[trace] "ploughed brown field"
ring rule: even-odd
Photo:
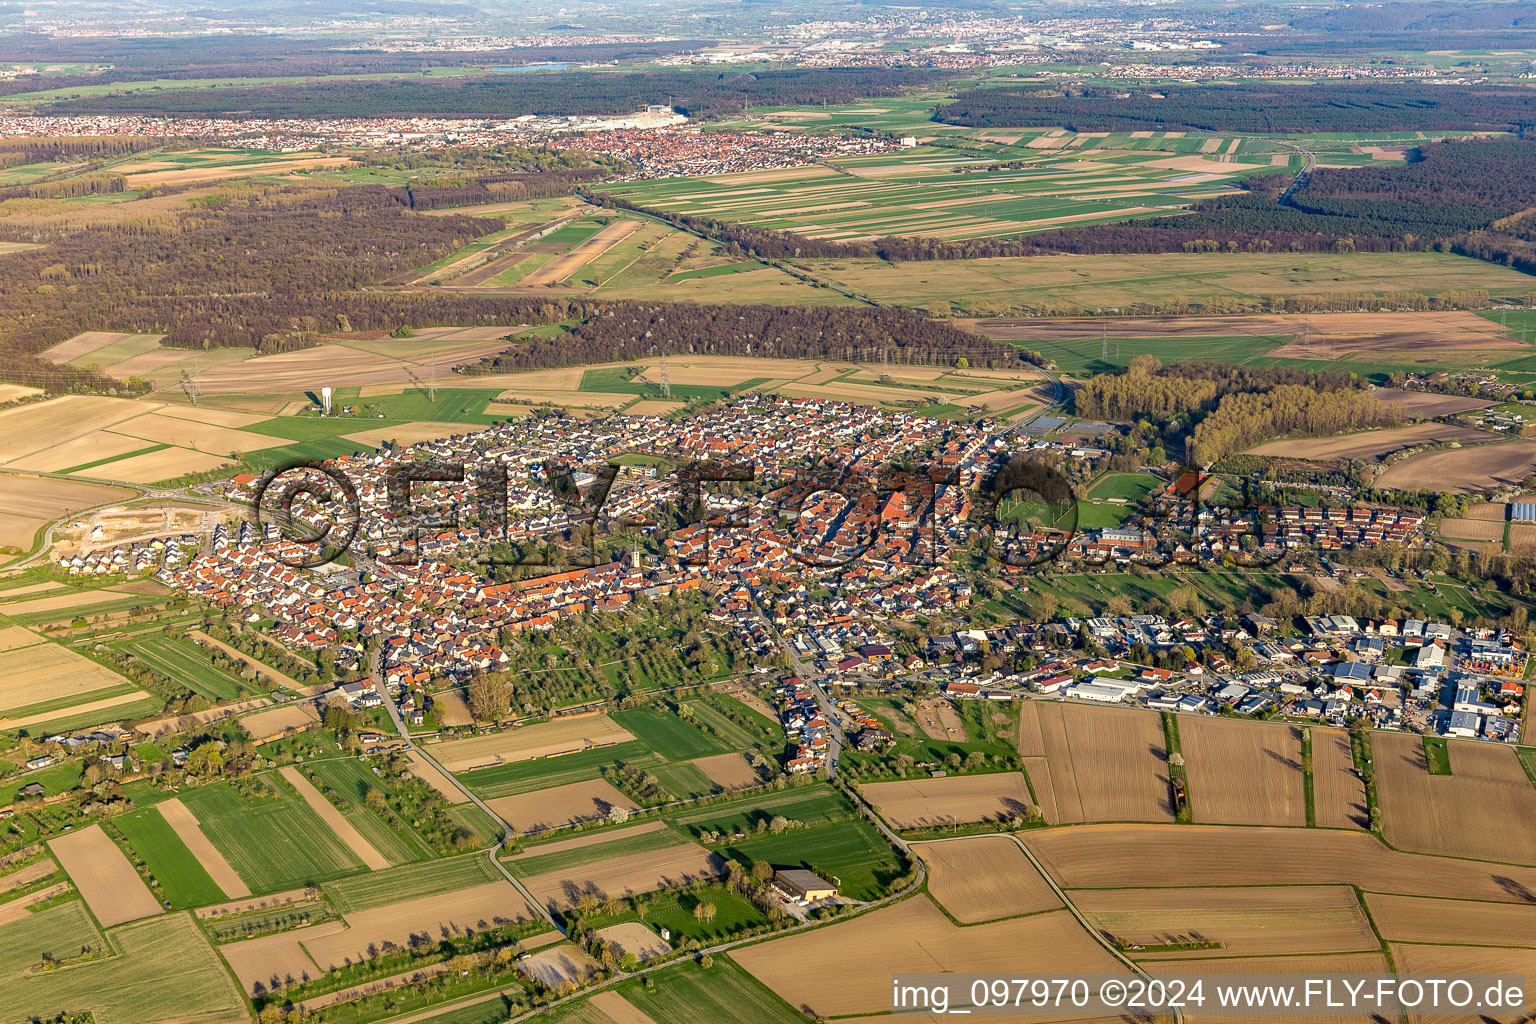
[[[1462,396],[1384,388],[1374,391],[1376,399],[1394,405],[1409,416],[1435,417],[1489,407],[1495,403],[1489,400]]]
[[[1180,745],[1185,758],[1190,803],[1196,822],[1217,824],[1306,825],[1305,785],[1299,728],[1282,724],[1196,716],[1179,716]]]
[[[1433,450],[1413,455],[1388,467],[1375,482],[1377,487],[1419,490],[1428,481],[1434,481],[1435,490],[1459,494],[1516,486],[1536,471],[1536,440],[1517,439],[1469,448]]]
[[[1524,974],[1527,979],[1523,1011],[1508,1010],[1495,1014],[1473,1013],[1461,1015],[1443,1015],[1411,1014],[1409,1020],[1413,1024],[1523,1024],[1531,1019],[1526,1015],[1536,1008],[1536,996],[1529,981],[1536,976],[1536,951],[1525,949],[1503,949],[1478,946],[1430,945],[1408,945],[1392,943],[1390,947],[1398,972],[1426,977],[1443,977],[1478,974]]]
[[[913,848],[927,867],[929,894],[958,921],[971,924],[1061,908],[1061,902],[1010,836],[977,836],[963,839],[916,844]]]
[[[1273,356],[1317,358],[1332,345],[1339,354],[1384,351],[1410,351],[1416,349],[1494,351],[1522,349],[1526,346],[1501,332],[1496,324],[1465,310],[1411,313],[1368,313],[1062,318],[1002,318],[956,322],[1002,340],[1036,340],[1098,338],[1105,330],[1111,338],[1153,338],[1236,337],[1246,335],[1264,339],[1287,335],[1302,335],[1310,322],[1311,343],[1308,351],[1295,342],[1268,353]]]
[[[1152,975],[1187,975],[1193,973],[1281,975],[1293,975],[1301,978],[1322,976],[1333,973],[1369,974],[1390,974],[1385,957],[1380,952],[1279,957],[1238,957],[1229,959],[1169,960],[1147,965]],[[1388,1019],[1370,1010],[1355,1012],[1341,1010],[1288,1018],[1311,1024],[1379,1024]],[[1224,1024],[1278,1024],[1273,1014],[1202,1016],[1191,1013],[1185,1018],[1194,1024],[1218,1020]],[[1433,1018],[1437,1023],[1447,1018]]]
[[[872,783],[859,787],[863,794],[883,817],[899,829],[933,827],[950,823],[1002,819],[1024,814],[1030,805],[1030,795],[1025,778],[1020,772],[1003,773]]]
[[[691,763],[700,769],[713,782],[726,789],[737,789],[753,786],[759,781],[756,773],[743,755],[734,752],[725,754],[694,759]]]
[[[1451,776],[1430,775],[1421,736],[1401,733],[1377,733],[1372,740],[1385,840],[1401,850],[1520,864],[1536,864],[1536,790],[1524,772],[1512,746],[1475,741],[1448,741]]]
[[[968,973],[1017,972],[1025,952],[1031,972],[1107,973],[1125,968],[1091,938],[1065,909],[996,923],[957,927],[925,895],[840,923],[736,950],[730,956],[802,1013],[824,1017],[840,1017],[890,1011],[892,973],[959,971]]]
[[[104,928],[161,913],[163,909],[127,858],[98,824],[54,838],[48,844],[57,862],[68,874],[93,914]]]
[[[431,746],[428,751],[447,771],[454,772],[577,751],[596,746],[606,746],[635,738],[605,715],[579,715],[464,739],[452,740]]]
[[[1312,728],[1312,740],[1314,817],[1317,827],[1369,829],[1369,817],[1364,783],[1355,773],[1348,733],[1335,729]]]
[[[569,784],[490,800],[486,803],[502,818],[521,832],[529,833],[607,816],[614,807],[621,807],[629,811],[635,811],[638,805],[606,781],[598,779]]]
[[[1453,945],[1485,945],[1536,948],[1536,906],[1480,902],[1455,899],[1410,897],[1375,893],[1366,895],[1365,902],[1382,937],[1388,941]]]
[[[1243,454],[1321,461],[1341,459],[1378,459],[1409,447],[1456,442],[1465,445],[1488,443],[1497,439],[1496,435],[1466,426],[1427,422],[1380,430],[1373,430],[1321,438],[1292,438],[1264,443],[1248,450]]]
[[[1018,746],[1046,819],[1050,824],[1121,820],[1170,821],[1174,820],[1161,716],[1144,711],[1052,702],[1026,701],[1022,703]]]
[[[1109,935],[1138,960],[1194,959],[1271,954],[1373,951],[1380,945],[1350,886],[1323,886],[1222,887],[1092,890],[1071,893],[1073,902],[1103,934]],[[1192,948],[1210,942],[1218,944],[1212,948]]]
[[[525,888],[544,905],[555,911],[576,905],[583,895],[590,893],[601,898],[618,897],[647,892],[693,879],[717,877],[725,871],[724,859],[696,844],[684,843],[659,850],[604,860],[567,869],[548,872],[524,879]]]
[[[1076,826],[1026,832],[1021,837],[1040,860],[1045,870],[1066,889],[1203,886],[1218,878],[1222,885],[1351,884],[1368,891],[1510,903],[1536,903],[1536,869],[1403,852],[1391,849],[1366,833],[1326,829],[1124,824]]]

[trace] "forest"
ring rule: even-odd
[[[1125,131],[1171,129],[1249,133],[1383,132],[1481,129],[1516,132],[1536,125],[1536,90],[1515,88],[1451,89],[1427,90],[1420,85],[1333,81],[1316,85],[1265,83],[1118,88],[1097,86],[1076,88],[1007,86],[966,91],[936,108],[934,120],[971,127],[1063,127],[1072,131]]]
[[[760,71],[751,73],[672,69],[632,72],[571,71],[544,73],[492,74],[482,77],[374,80],[323,79],[304,83],[96,95],[60,100],[40,109],[63,115],[95,114],[248,118],[441,117],[516,116],[526,114],[569,116],[629,114],[650,104],[668,103],[697,119],[736,113],[748,106],[840,103],[898,92],[905,88],[932,84],[946,73],[928,68],[881,69],[833,68]]]
[[[212,189],[163,190],[119,207],[81,206],[50,199],[14,198],[0,204],[0,238],[46,243],[40,248],[8,253],[0,280],[0,378],[62,391],[124,388],[86,370],[36,359],[35,354],[84,330],[118,330],[163,334],[169,347],[251,347],[268,354],[307,346],[338,330],[393,330],[403,324],[419,326],[575,322],[571,334],[517,346],[496,365],[504,369],[561,366],[672,351],[880,358],[887,349],[901,361],[1012,366],[1035,355],[902,311],[835,308],[719,307],[586,301],[555,296],[478,296],[436,291],[394,291],[375,287],[504,227],[503,222],[460,215],[420,216],[418,210],[570,192],[575,181],[598,170],[575,159],[545,171],[509,169],[543,162],[538,152],[482,177],[445,175],[443,181],[406,187],[360,186],[345,188],[227,183]],[[102,176],[81,182],[121,188],[121,180]]]
[[[1074,404],[1079,416],[1116,421],[1149,421],[1162,432],[1166,447],[1187,436],[1191,441],[1191,458],[1202,466],[1266,440],[1293,434],[1329,434],[1366,427],[1396,425],[1401,420],[1401,411],[1337,375],[1279,367],[1251,368],[1211,364],[1183,364],[1165,368],[1154,355],[1137,356],[1125,372],[1095,375],[1074,392]]]
[[[961,358],[974,367],[1005,368],[1027,362],[1033,353],[903,310],[879,307],[659,304],[628,302],[610,304],[562,337],[531,338],[472,368],[475,373],[492,373],[633,359],[661,353],[754,356],[773,358],[827,357],[852,361],[880,361],[887,352],[895,362],[955,365]]]
[[[155,79],[318,77],[364,74],[411,74],[438,67],[498,67],[524,63],[633,61],[657,59],[714,45],[713,40],[683,40],[519,48],[513,57],[506,50],[441,53],[396,53],[338,49],[325,38],[305,39],[289,35],[256,36],[144,37],[74,37],[13,35],[0,38],[0,46],[8,60],[109,64],[110,68],[96,73],[51,75],[41,80],[30,75],[0,81],[0,96],[36,91],[40,88],[62,89]]]

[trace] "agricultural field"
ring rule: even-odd
[[[626,982],[579,1003],[535,1017],[536,1024],[708,1024],[731,1019],[751,1020],[754,1024],[797,1024],[806,1018],[745,971],[730,956],[719,955],[708,969],[689,962],[650,975],[652,985],[646,986],[638,980]]]
[[[1016,236],[1060,226],[1167,214],[1197,199],[1228,193],[1230,183],[1255,173],[1273,173],[1270,157],[1251,162],[1197,153],[1184,139],[1178,143],[1187,153],[1106,147],[1106,136],[1036,133],[1030,144],[1012,147],[1007,159],[1025,166],[1000,168],[1001,157],[974,157],[930,145],[886,155],[834,158],[821,165],[793,169],[638,182],[606,187],[605,192],[653,210],[738,222],[762,228],[792,231],[814,240],[861,241],[890,236],[924,236],[951,240]]]
[[[31,550],[46,524],[69,513],[124,500],[135,495],[125,488],[7,472],[3,477],[6,485],[0,491],[0,551],[23,552]],[[9,431],[13,425],[5,421],[6,413],[0,413],[0,432]],[[3,448],[15,435],[0,433],[8,441],[0,443]],[[22,411],[38,406],[24,406],[15,411]],[[36,425],[21,428],[36,431]]]
[[[1536,908],[1526,905],[1478,902],[1453,899],[1433,899],[1368,893],[1365,903],[1381,936],[1390,942],[1477,946],[1536,947]]]
[[[1067,970],[1089,973],[1113,971],[1118,964],[1063,910],[962,928],[955,925],[925,896],[918,896],[849,921],[737,950],[731,955],[745,969],[792,1005],[822,1016],[835,1018],[890,1010],[890,974],[907,972],[958,971],[977,973],[1015,970],[1020,949],[1029,949],[1032,971]],[[880,971],[868,970],[870,963],[880,963]]]
[[[1137,960],[1202,959],[1207,957],[1374,951],[1380,944],[1350,886],[1311,886],[1115,889],[1075,892],[1071,898],[1098,931],[1113,936],[1113,942]]]
[[[1370,823],[1364,782],[1356,775],[1348,733],[1334,729],[1311,728],[1313,772],[1313,795],[1315,822],[1318,827],[1367,829]]]
[[[1137,820],[1172,821],[1173,813],[1162,723],[1157,714],[1052,702],[1022,701],[1018,748],[1046,821],[1055,824],[1095,821]]]
[[[638,808],[634,801],[607,782],[599,778],[491,799],[487,803],[497,815],[521,832],[531,833],[606,818],[615,807],[631,812]]]
[[[392,902],[345,912],[345,921],[332,921],[220,945],[219,950],[247,992],[255,994],[289,985],[289,978],[314,977],[369,958],[369,948],[407,947],[413,934],[452,936],[533,919],[534,911],[506,880],[498,880],[404,900],[399,891]]]
[[[1391,465],[1375,480],[1378,487],[1417,490],[1423,487],[1425,481],[1435,481],[1435,490],[1456,494],[1464,494],[1519,486],[1536,471],[1536,441],[1517,439],[1469,448],[1444,449],[1419,453]]]
[[[0,685],[0,729],[17,728],[16,721],[42,721],[36,716],[51,714],[61,718],[71,707],[112,697],[132,695],[135,700],[148,696],[115,672],[67,647],[44,641],[41,636],[29,632],[23,639],[37,642],[4,650],[7,673]]]
[[[1346,459],[1380,461],[1392,454],[1407,448],[1429,445],[1454,444],[1464,446],[1487,443],[1497,439],[1497,435],[1460,425],[1426,422],[1409,426],[1360,432],[1320,438],[1291,438],[1267,442],[1247,450],[1244,454],[1322,461],[1332,461]]]
[[[544,723],[514,728],[466,739],[451,740],[428,748],[428,753],[448,771],[458,773],[503,764],[569,754],[594,748],[615,745],[635,738],[631,733],[606,715],[585,715],[567,717]]]
[[[1530,288],[1530,278],[1515,271],[1453,254],[1406,253],[1077,255],[892,263],[871,259],[801,260],[796,265],[823,280],[881,303],[910,306],[943,316],[991,317],[1045,309],[1068,315],[1095,310],[1128,312],[1139,303],[1165,307],[1177,299],[1213,314],[1247,306],[1257,311],[1268,297],[1321,296],[1331,293],[1381,295],[1406,290],[1432,295],[1449,290],[1486,288],[1491,294],[1517,302]],[[1519,342],[1497,343],[1484,331],[1485,340],[1507,356],[1518,354]],[[1331,359],[1327,346],[1314,342],[1312,358]],[[1422,352],[1421,362],[1432,366],[1443,353]],[[1244,324],[1243,335],[1259,326]]]
[[[349,166],[352,158],[311,152],[277,153],[264,150],[208,149],[145,154],[112,165],[111,170],[125,176],[128,188],[135,191],[157,186],[176,186],[254,177],[282,180],[297,172],[321,169],[333,170]]]
[[[266,774],[255,778],[250,797],[223,783],[184,792],[180,798],[197,819],[204,834],[253,892],[262,893],[286,890],[363,870],[363,863],[296,793],[277,780],[276,775]]]
[[[1300,729],[1289,725],[1187,715],[1178,717],[1180,746],[1186,761],[1189,797],[1195,820],[1202,823],[1258,825],[1305,825],[1307,818]]]
[[[864,796],[886,820],[899,828],[909,829],[938,827],[952,823],[1011,818],[1024,815],[1033,803],[1024,775],[1014,772],[965,776],[953,776],[931,779],[868,783],[860,787]]]
[[[1451,740],[1445,744],[1451,770],[1449,775],[1431,775],[1421,736],[1383,732],[1372,739],[1385,839],[1396,848],[1431,854],[1519,864],[1536,864],[1536,792],[1513,749],[1505,745]],[[1478,823],[1493,818],[1504,823],[1496,831]]]
[[[967,838],[920,844],[913,847],[928,869],[928,891],[938,905],[963,924],[973,924],[1057,909],[1063,905],[1010,836],[977,836]]]
[[[131,863],[100,826],[92,826],[52,840],[49,847],[54,857],[80,892],[96,920],[105,928],[161,913],[163,909],[144,883]]]
[[[1392,850],[1364,832],[1286,827],[1110,824],[1031,831],[1020,837],[1039,858],[1044,869],[1067,890],[1110,888],[1195,887],[1208,885],[1219,876],[1222,885],[1355,885],[1367,891],[1524,904],[1536,890],[1536,869]],[[1159,851],[1155,868],[1147,862],[1147,850]]]
[[[60,1012],[90,1010],[98,1024],[219,1024],[244,1018],[247,1011],[234,984],[204,936],[186,914],[168,915],[112,929],[109,942],[116,955],[84,960],[61,972],[35,970],[43,955],[66,962],[88,951],[97,956],[108,950],[106,942],[86,916],[79,901],[48,908],[0,930],[0,1020],[19,1021]]]
[[[114,819],[111,826],[120,834],[157,884],[164,900],[178,910],[221,902],[231,897],[249,895],[249,891],[223,858],[197,830],[196,821],[175,798],[152,807],[138,809]],[[220,877],[216,880],[213,875],[216,870]]]
[[[577,294],[614,299],[663,298],[681,301],[840,304],[852,301],[834,291],[816,288],[770,265],[729,255],[723,247],[644,216],[590,208],[545,207],[543,224],[522,222],[482,238],[452,256],[416,271],[410,283],[477,294]]]
[[[591,861],[527,876],[524,880],[526,887],[540,903],[555,912],[575,906],[584,895],[591,894],[601,899],[647,892],[695,879],[710,879],[724,873],[724,860],[718,855],[690,842],[676,842],[658,849]]]

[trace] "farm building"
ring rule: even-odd
[[[833,897],[837,894],[837,887],[810,871],[801,869],[783,869],[775,871],[774,886],[791,898],[807,902],[815,902]]]
[[[1512,521],[1529,523],[1536,522],[1536,502],[1515,502],[1510,507],[1510,517]]]

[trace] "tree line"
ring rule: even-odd
[[[1536,91],[1516,87],[1448,88],[1429,90],[1419,83],[1353,82],[1331,81],[1317,84],[1248,83],[1166,86],[1006,86],[965,91],[935,109],[934,120],[977,128],[1024,127],[1063,127],[1071,131],[1187,130],[1250,133],[1379,132],[1454,130],[1519,131],[1536,124]]]
[[[668,103],[691,116],[705,118],[737,113],[748,107],[834,104],[899,93],[902,89],[931,85],[948,74],[932,68],[817,68],[746,72],[687,69],[668,69],[639,72],[536,72],[448,78],[364,80],[334,77],[299,83],[96,94],[60,99],[40,108],[50,114],[87,115],[193,116],[222,118],[501,117],[531,114],[574,116],[627,114],[651,104]]]
[[[1035,354],[901,309],[828,306],[720,305],[673,303],[614,302],[600,306],[595,314],[560,337],[531,337],[465,371],[486,374],[634,359],[663,354],[701,354],[787,358],[831,358],[852,361],[880,361],[887,353],[897,361],[954,366],[963,358],[972,367],[1000,368],[1019,365]]]

